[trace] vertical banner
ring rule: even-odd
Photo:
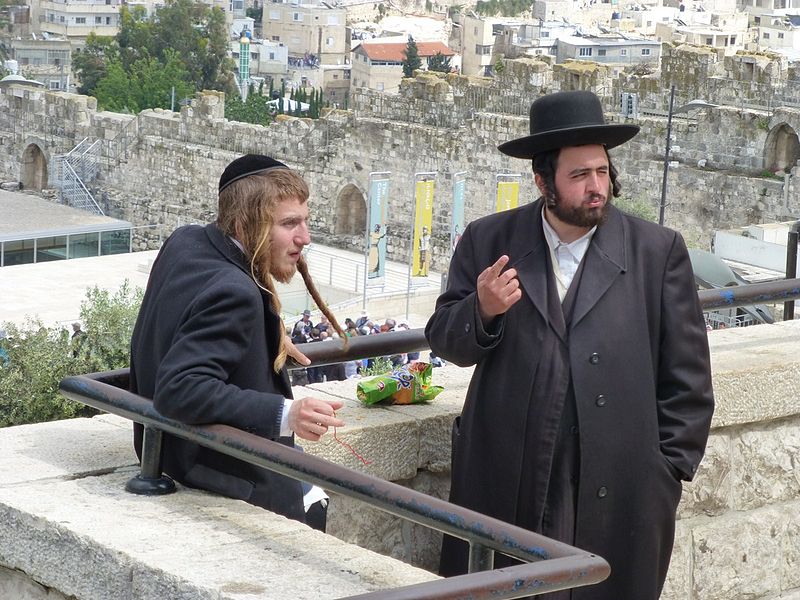
[[[496,176],[497,184],[496,207],[495,212],[501,212],[518,207],[519,185],[521,174],[499,174]]]
[[[384,278],[386,257],[387,235],[386,223],[388,210],[387,202],[390,179],[390,172],[370,173],[367,231],[367,265],[366,270],[368,279]]]
[[[413,277],[428,277],[431,255],[431,241],[435,179],[435,173],[416,173],[415,178],[415,208],[414,213],[412,273]]]
[[[451,257],[463,233],[465,225],[465,199],[466,177],[466,171],[455,173],[453,177],[453,204],[450,237],[450,251]]]

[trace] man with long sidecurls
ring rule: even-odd
[[[534,203],[474,221],[466,227],[450,266],[447,288],[425,330],[433,353],[459,365],[476,365],[462,414],[454,430],[451,501],[603,556],[611,566],[610,578],[597,585],[541,597],[578,600],[654,600],[659,597],[669,565],[682,480],[691,480],[703,455],[714,408],[706,333],[686,247],[679,233],[620,212],[610,202],[621,190],[607,151],[631,139],[640,128],[627,124],[606,124],[599,99],[589,91],[550,94],[534,101],[530,110],[530,135],[499,146],[505,154],[530,161],[541,197]],[[449,576],[466,571],[468,549],[462,541],[446,537],[440,571]],[[507,556],[497,555],[496,566],[508,564]]]
[[[130,391],[152,399],[156,410],[165,416],[190,424],[226,424],[293,447],[293,434],[315,442],[331,428],[344,425],[334,413],[343,403],[309,398],[294,401],[285,364],[288,353],[306,365],[309,361],[292,346],[284,331],[274,280],[287,283],[299,270],[315,302],[343,338],[342,330],[314,287],[301,252],[310,242],[308,226],[308,187],[298,173],[270,157],[249,154],[230,163],[220,178],[217,222],[204,226],[192,225],[179,228],[165,242],[153,266],[132,339]],[[169,435],[164,436],[163,471],[183,484],[236,498],[324,529],[324,512],[316,501],[307,516],[300,482]],[[135,447],[141,456],[142,426],[135,425]]]

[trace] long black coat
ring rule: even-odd
[[[285,369],[277,374],[272,367],[284,326],[272,309],[268,295],[258,288],[251,278],[242,253],[215,225],[181,227],[166,241],[152,267],[148,285],[132,337],[130,390],[151,399],[160,414],[190,424],[227,424],[291,446],[293,438],[279,438],[284,398],[291,398],[291,387]],[[164,441],[163,470],[182,483],[246,501],[299,520],[304,520],[301,485],[296,481],[168,435]],[[141,426],[134,431],[137,454],[141,445]]]
[[[566,340],[579,436],[579,473],[574,540],[562,540],[605,557],[613,573],[605,583],[573,591],[573,599],[610,600],[645,600],[658,598],[666,573],[674,537],[674,519],[681,492],[680,479],[691,480],[703,455],[714,407],[706,333],[686,247],[678,233],[610,208],[608,220],[598,228],[587,251]],[[448,283],[425,330],[433,353],[462,366],[477,364],[464,406],[459,435],[455,441],[451,495],[452,502],[513,523],[524,510],[541,510],[550,477],[549,470],[559,432],[533,437],[528,434],[528,407],[537,383],[537,370],[544,362],[541,350],[555,333],[547,317],[548,247],[541,226],[542,201],[477,220],[467,227],[451,262]],[[476,286],[479,273],[507,253],[524,292],[522,298],[504,315],[498,337],[487,337],[478,316]],[[527,477],[538,485],[536,506],[519,506],[520,484]],[[466,558],[443,555],[443,565],[462,562]],[[550,459],[525,462],[524,456]]]

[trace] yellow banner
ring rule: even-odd
[[[415,191],[415,199],[416,205],[413,244],[413,254],[412,277],[428,277],[431,254],[431,240],[434,188],[435,180],[430,180],[420,180],[416,182]]]
[[[501,212],[518,207],[519,181],[499,181],[497,185],[497,197],[496,212]]]

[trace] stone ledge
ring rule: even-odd
[[[134,496],[124,492],[124,482],[136,472],[129,421],[109,416],[93,419],[81,419],[3,429],[0,433],[0,565],[0,592],[20,588],[19,572],[23,572],[40,585],[80,599],[230,599],[247,597],[252,600],[337,598],[437,579],[433,574],[314,531],[304,525],[241,502],[181,487],[177,494],[152,498]]]

